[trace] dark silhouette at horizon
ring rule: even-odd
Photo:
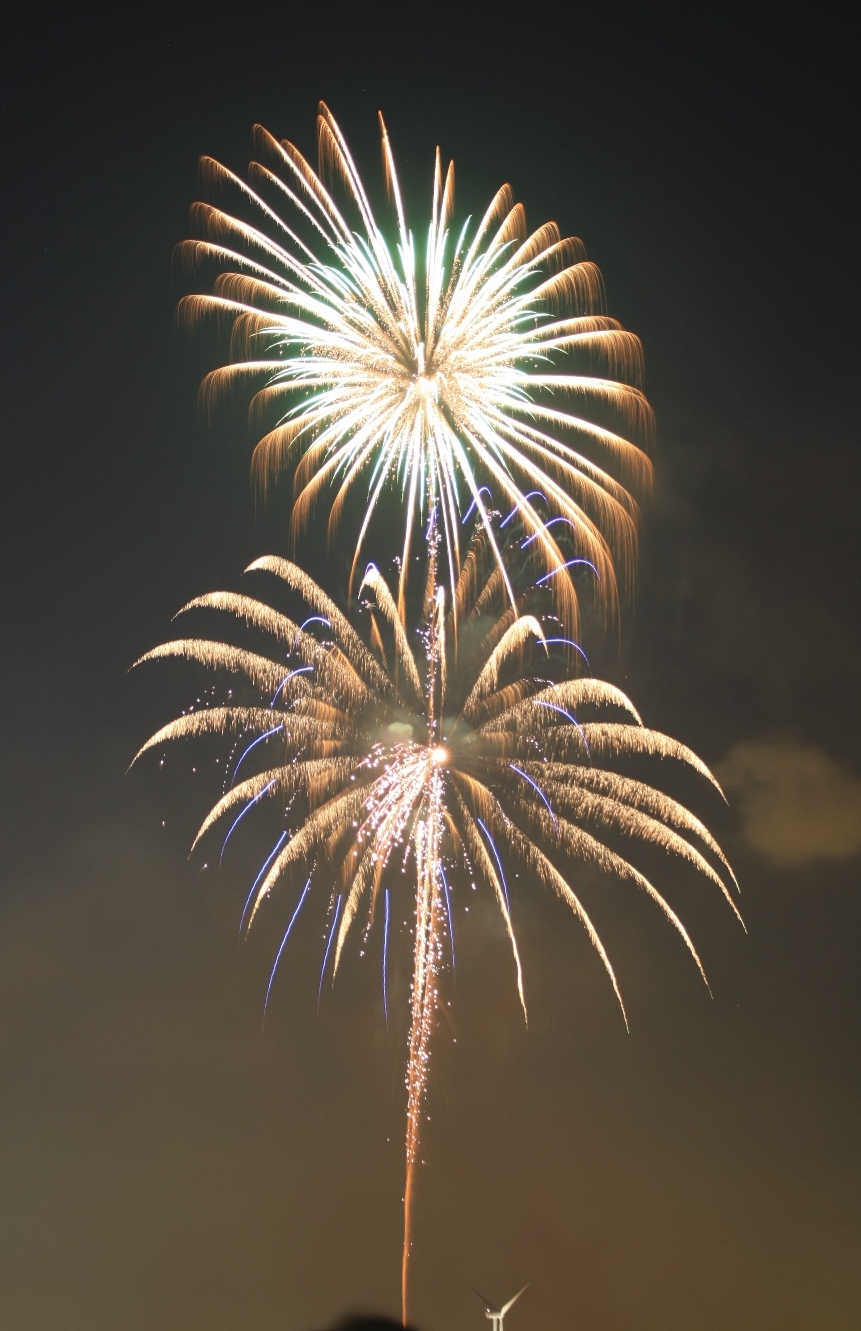
[[[387,1316],[370,1313],[348,1314],[336,1321],[330,1331],[418,1331],[411,1323],[404,1326],[400,1321]]]

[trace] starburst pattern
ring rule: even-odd
[[[675,799],[619,770],[631,756],[684,767],[716,786],[706,766],[682,744],[644,727],[631,701],[616,687],[592,678],[571,678],[539,616],[506,605],[502,581],[485,534],[475,537],[456,584],[453,606],[436,579],[436,539],[431,529],[429,576],[419,628],[409,637],[386,579],[369,565],[362,584],[370,647],[329,598],[296,564],[273,556],[259,559],[248,570],[271,574],[309,605],[312,615],[301,625],[257,598],[226,591],[200,597],[181,611],[222,611],[269,638],[272,650],[263,654],[197,636],[169,642],[140,659],[179,657],[228,674],[235,686],[257,697],[257,703],[207,707],[181,716],[154,735],[136,757],[176,739],[212,734],[240,736],[245,746],[228,789],[206,817],[196,842],[228,824],[224,845],[245,813],[266,799],[284,809],[285,829],[260,871],[242,918],[247,928],[278,885],[304,882],[284,942],[312,886],[331,894],[331,927],[323,962],[337,972],[346,940],[362,909],[369,930],[383,894],[388,932],[387,868],[394,862],[414,867],[414,945],[407,1089],[405,1228],[403,1259],[404,1320],[415,1170],[445,941],[453,947],[449,875],[464,871],[490,890],[506,926],[523,1013],[527,1007],[505,867],[550,890],[570,907],[597,952],[621,1007],[622,997],[608,954],[567,873],[572,861],[587,862],[643,891],[679,933],[704,981],[706,975],[686,928],[663,895],[634,863],[628,846],[654,845],[698,870],[736,911],[729,887],[736,882],[719,847],[702,822]],[[252,748],[278,746],[278,762],[239,780],[239,768]]]
[[[236,382],[252,389],[253,472],[263,492],[284,468],[294,470],[293,531],[297,533],[326,489],[335,490],[328,523],[333,531],[352,487],[367,485],[354,559],[388,486],[399,483],[406,508],[399,603],[403,607],[411,541],[423,516],[438,503],[451,590],[458,584],[462,518],[471,511],[494,544],[490,507],[515,508],[534,541],[530,552],[543,572],[551,576],[567,631],[577,634],[577,588],[542,504],[573,533],[578,555],[595,569],[595,595],[612,619],[617,605],[618,579],[628,580],[634,562],[638,517],[633,492],[649,484],[650,466],[645,451],[652,417],[643,392],[640,341],[605,314],[602,278],[578,239],[564,237],[552,221],[528,233],[524,210],[507,184],[498,191],[479,222],[453,231],[454,167],[444,170],[437,150],[429,225],[422,243],[409,230],[387,131],[380,118],[386,183],[393,209],[393,245],[384,234],[341,131],[323,104],[318,117],[319,174],[295,147],[257,127],[248,184],[208,157],[201,164],[207,186],[232,200],[225,208],[199,202],[191,213],[200,237],[179,247],[185,269],[215,271],[211,293],[187,296],[180,309],[191,324],[207,317],[231,327],[231,361],[205,379],[202,393],[208,409]]]

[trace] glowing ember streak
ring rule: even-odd
[[[254,739],[246,748],[234,766],[230,781],[235,781],[239,768],[255,747],[282,730],[282,725],[279,724]]]
[[[384,930],[382,964],[382,980],[384,1013],[387,1029],[388,1027],[388,1005],[387,964],[390,908],[390,895],[387,887],[384,894]]]
[[[266,794],[271,790],[275,783],[274,781],[267,783],[264,789],[254,796],[242,810],[231,825],[224,839],[220,854],[220,860],[223,860],[226,847],[234,831],[238,825],[254,805]]]
[[[247,912],[259,884],[289,834],[285,830],[280,836],[273,849],[255,878],[246,900],[240,919],[240,935],[243,930]]]
[[[275,976],[283,952],[295,922],[303,905],[311,886],[311,879],[309,878],[306,883],[286,930],[274,962],[266,992],[264,1003],[264,1021]]]
[[[454,168],[435,156],[429,224],[418,240],[408,226],[387,130],[380,116],[386,182],[394,208],[394,244],[385,239],[343,135],[329,109],[321,103],[317,124],[319,165],[316,173],[295,146],[256,127],[248,184],[209,157],[201,160],[203,182],[225,206],[195,203],[191,217],[198,236],[179,249],[185,270],[214,274],[212,292],[185,297],[180,310],[188,322],[231,326],[231,362],[207,376],[201,392],[209,410],[235,385],[252,390],[251,421],[258,439],[252,469],[262,493],[285,468],[295,471],[294,534],[300,530],[321,494],[334,486],[330,531],[338,521],[348,494],[361,480],[367,488],[355,559],[385,488],[397,484],[405,500],[405,532],[398,603],[402,606],[414,528],[438,504],[452,590],[459,574],[461,513],[474,511],[490,536],[493,499],[519,513],[539,565],[555,577],[563,621],[576,634],[577,594],[553,533],[533,499],[567,521],[579,548],[600,574],[595,592],[611,614],[616,609],[616,569],[627,582],[635,557],[638,511],[630,490],[648,487],[652,471],[644,449],[651,431],[651,413],[643,392],[640,341],[604,312],[603,280],[578,239],[564,238],[554,221],[528,232],[524,210],[504,184],[477,225],[454,230]]]
[[[718,845],[697,817],[662,791],[615,770],[629,757],[658,759],[657,769],[675,762],[715,784],[705,765],[685,746],[644,727],[632,703],[618,688],[591,678],[544,679],[543,671],[565,672],[564,662],[548,660],[541,620],[506,607],[504,588],[487,539],[478,531],[462,567],[451,606],[435,581],[437,537],[431,532],[428,589],[420,632],[409,637],[394,597],[379,571],[369,566],[362,589],[374,648],[369,648],[327,595],[296,565],[272,557],[257,562],[328,620],[324,643],[263,602],[226,592],[190,604],[220,609],[271,636],[272,657],[201,639],[183,639],[157,648],[141,660],[175,656],[228,672],[235,694],[252,691],[262,700],[258,705],[211,706],[182,716],[159,731],[140,753],[181,737],[265,733],[273,725],[272,689],[279,685],[276,715],[282,729],[283,756],[276,767],[246,778],[226,792],[206,817],[199,838],[240,807],[243,814],[265,798],[278,801],[288,826],[255,881],[246,927],[281,880],[309,878],[280,947],[265,996],[268,1004],[277,965],[301,905],[318,876],[338,898],[326,945],[321,981],[332,949],[335,976],[347,936],[364,902],[370,927],[380,891],[384,891],[384,969],[388,947],[389,891],[397,892],[401,874],[382,884],[387,867],[414,861],[414,941],[406,1088],[406,1169],[402,1282],[405,1321],[414,1195],[432,1038],[439,1006],[444,934],[447,930],[454,964],[454,942],[446,867],[489,888],[505,923],[525,1013],[524,988],[503,866],[518,867],[520,882],[540,883],[562,899],[579,920],[603,964],[621,1006],[620,991],[604,946],[565,872],[572,861],[584,861],[641,889],[679,932],[704,980],[700,959],[679,917],[632,860],[607,844],[621,835],[629,844],[659,847],[706,877],[732,906],[733,875]],[[304,665],[284,676],[284,645]]]
[[[539,784],[518,766],[514,763],[510,764],[511,769],[519,775],[533,787],[545,805],[553,820],[554,826],[557,825],[557,819],[549,800]]]
[[[476,823],[481,829],[491,849],[498,868],[506,903],[506,907],[510,910],[510,902],[507,883],[504,872],[504,868],[495,843],[492,836],[481,818],[477,818]]]
[[[568,560],[558,568],[552,570],[537,580],[537,585],[542,585],[559,574],[571,567],[578,566],[587,566],[600,578],[600,573],[594,564],[590,560],[579,558]]]
[[[318,1009],[320,1001],[325,974],[332,943],[334,939],[337,925],[342,903],[342,897],[340,894],[337,898],[336,905],[323,959],[318,990]]]

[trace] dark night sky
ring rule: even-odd
[[[2,829],[0,843],[0,1326],[23,1329],[312,1331],[351,1307],[398,1312],[403,1041],[385,1036],[375,982],[356,961],[316,1018],[316,932],[297,943],[264,1035],[259,1020],[274,934],[234,943],[247,864],[203,876],[184,857],[209,792],[180,760],[173,775],[124,771],[136,747],[168,714],[155,677],[125,674],[135,657],[168,636],[170,615],[190,596],[234,581],[249,558],[285,544],[278,527],[255,526],[241,421],[203,434],[195,422],[199,356],[174,335],[171,249],[184,236],[202,151],[242,169],[255,119],[311,152],[316,99],[328,100],[370,177],[379,171],[374,113],[384,109],[416,217],[424,206],[434,144],[457,160],[460,216],[509,179],[535,225],[549,216],[582,238],[605,275],[611,312],[642,337],[659,432],[639,581],[620,659],[608,665],[652,724],[688,742],[726,778],[733,810],[701,806],[740,874],[748,938],[701,889],[684,908],[712,979],[714,1001],[698,986],[684,951],[644,906],[611,885],[598,907],[633,1021],[627,1036],[587,942],[550,902],[526,893],[516,903],[532,1022],[523,1032],[506,954],[490,912],[464,922],[452,1028],[439,1039],[414,1259],[414,1320],[425,1330],[484,1326],[471,1284],[501,1298],[530,1281],[510,1331],[855,1328],[861,1319],[858,945],[861,922],[861,738],[856,688],[861,664],[858,409],[857,121],[850,36],[822,10],[626,21],[623,9],[583,23],[545,11],[491,16],[463,6],[420,33],[417,11],[370,11],[342,30],[337,11],[167,23],[143,12],[132,24],[21,29],[4,54],[3,330]]]

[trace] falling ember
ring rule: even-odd
[[[633,845],[660,847],[707,879],[738,915],[731,892],[736,883],[722,851],[701,821],[677,800],[619,770],[631,756],[675,764],[716,785],[704,764],[682,744],[644,727],[630,700],[616,687],[592,678],[571,678],[563,653],[554,657],[542,624],[549,591],[530,588],[536,614],[507,605],[493,545],[478,529],[449,603],[436,581],[437,537],[432,528],[426,609],[412,648],[393,593],[379,571],[370,565],[362,584],[371,648],[330,599],[296,564],[270,556],[250,566],[277,578],[317,613],[300,624],[253,597],[222,591],[196,599],[182,611],[218,610],[269,636],[272,652],[259,654],[212,640],[190,637],[157,647],[140,661],[176,656],[227,674],[234,694],[255,700],[199,707],[168,724],[143,746],[138,757],[175,739],[214,734],[240,737],[261,762],[278,745],[278,762],[248,776],[232,765],[233,781],[205,819],[194,844],[226,827],[221,850],[246,813],[270,800],[282,808],[286,827],[253,884],[241,921],[246,931],[277,886],[294,884],[294,902],[279,959],[303,902],[318,888],[330,894],[329,925],[320,984],[330,961],[334,978],[348,934],[364,904],[368,929],[384,892],[384,1005],[390,893],[397,893],[400,875],[384,884],[389,865],[414,866],[414,939],[408,1051],[402,1297],[406,1323],[409,1260],[421,1124],[447,939],[454,958],[448,872],[466,870],[471,882],[489,890],[504,920],[524,1015],[525,995],[505,865],[560,897],[581,922],[622,1005],[620,990],[605,948],[566,874],[571,861],[584,861],[646,893],[680,935],[704,981],[702,965],[685,927],[663,896],[630,859],[607,844],[619,833]]]
[[[180,260],[187,272],[212,274],[212,293],[188,295],[180,307],[186,323],[231,326],[230,363],[206,376],[202,398],[209,411],[235,386],[251,392],[250,419],[258,441],[251,468],[262,495],[282,471],[292,471],[296,496],[292,520],[295,537],[325,490],[333,490],[330,536],[353,486],[367,486],[353,569],[386,486],[399,486],[406,507],[398,605],[402,610],[415,528],[437,503],[451,591],[459,578],[462,520],[471,512],[495,548],[488,488],[521,519],[540,570],[552,581],[566,629],[577,632],[578,604],[571,568],[586,564],[595,571],[594,591],[606,612],[616,613],[618,576],[626,584],[635,560],[638,512],[633,493],[649,487],[652,468],[645,452],[653,422],[643,391],[640,341],[605,313],[602,277],[577,238],[565,238],[552,221],[528,233],[525,213],[507,184],[500,188],[477,225],[454,230],[454,166],[435,160],[429,223],[418,239],[408,227],[388,134],[380,117],[387,186],[394,210],[395,244],[386,241],[340,128],[323,103],[318,118],[319,172],[315,172],[292,142],[279,142],[258,125],[248,184],[209,157],[201,160],[203,182],[226,206],[195,203],[191,218],[199,237],[180,246]],[[557,541],[562,529],[573,533],[578,559],[566,561]],[[560,525],[547,524],[543,505]]]

